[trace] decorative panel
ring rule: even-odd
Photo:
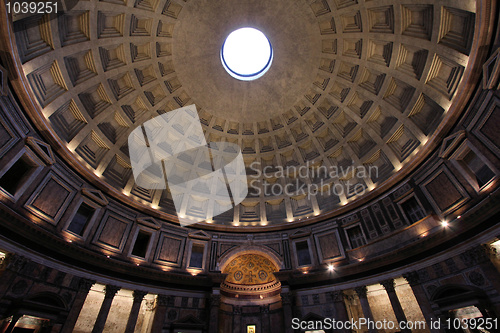
[[[369,118],[367,123],[379,134],[381,138],[384,138],[387,134],[391,132],[392,129],[397,122],[397,118],[393,116],[388,115],[384,115],[380,106],[377,106],[376,108]]]
[[[162,233],[160,236],[156,252],[155,259],[156,262],[161,263],[172,265],[179,267],[181,265],[185,242],[187,238],[176,235],[167,233]]]
[[[33,213],[43,219],[51,223],[55,224],[57,223],[74,196],[76,190],[65,181],[58,176],[51,173],[49,173],[25,204],[25,207]]]
[[[81,52],[68,56],[64,58],[64,63],[68,72],[68,74],[73,85],[76,85],[85,81],[97,75],[97,71],[95,62],[92,50],[86,50]]]
[[[3,114],[0,114],[0,158],[19,141],[19,137],[16,134],[14,130],[10,125],[8,121],[4,118]]]
[[[46,106],[55,99],[68,90],[57,61],[41,66],[26,76],[37,99],[42,108]]]
[[[393,5],[385,6],[374,8],[368,9],[369,31],[375,33],[394,33],[394,14]]]
[[[401,44],[399,50],[396,62],[396,68],[401,71],[419,80],[424,70],[427,60],[429,52],[428,50],[419,48],[419,47],[413,45]]]
[[[24,63],[32,59],[49,52],[53,49],[54,44],[50,24],[50,18],[48,14],[46,15],[36,15],[23,20],[15,21],[14,27],[18,49],[20,54],[21,61]]]
[[[331,12],[330,8],[326,0],[316,0],[310,5],[316,17],[317,16],[320,16]]]
[[[98,166],[101,160],[110,148],[96,132],[92,131],[81,143],[74,151],[84,160],[95,168]]]
[[[500,156],[500,99],[492,94],[490,94],[483,105],[481,106],[479,111],[473,121],[471,125],[473,133],[480,138],[483,143],[484,143],[498,155],[496,156]]]
[[[125,187],[127,183],[132,172],[131,165],[121,157],[118,155],[114,155],[113,159],[111,160],[103,174],[115,185],[121,188]]]
[[[499,81],[500,79],[500,48],[497,48],[483,66],[483,89],[500,89]]]
[[[450,100],[451,100],[457,89],[462,77],[464,71],[464,67],[451,60],[444,57],[436,54],[431,65],[427,79],[426,83],[444,95]]]
[[[172,18],[177,19],[178,15],[179,15],[181,10],[182,10],[182,6],[176,3],[171,0],[167,0],[163,9],[162,14]]]
[[[408,84],[397,79],[392,78],[389,84],[384,96],[384,100],[385,100],[399,111],[404,112],[412,97],[416,89]]]
[[[358,33],[363,31],[362,28],[362,22],[361,15],[359,11],[358,11],[353,14],[345,14],[341,16],[341,21],[344,34],[345,33]]]
[[[329,261],[333,260],[337,260],[345,258],[345,254],[340,239],[339,235],[338,230],[334,230],[316,234],[314,236],[319,257],[321,262]]]
[[[393,171],[394,167],[384,152],[378,149],[370,158],[363,162],[363,165],[368,171],[372,181],[375,183],[382,179],[386,178]]]
[[[456,208],[465,202],[469,197],[465,191],[447,168],[443,167],[441,169],[436,171],[434,175],[421,186],[432,205],[436,208],[438,212],[444,214]]]
[[[405,160],[421,143],[414,137],[412,133],[407,130],[404,125],[401,125],[391,138],[387,142],[390,148],[391,148],[398,158],[401,161]]]
[[[79,97],[85,109],[93,119],[113,103],[110,98],[106,92],[104,87],[101,83],[91,88],[85,92],[80,93]]]
[[[397,212],[391,199],[387,197],[382,200],[383,205],[386,209],[393,224],[396,228],[403,226],[403,223]]]
[[[62,46],[84,42],[90,40],[90,11],[70,11],[58,16],[58,25],[60,37],[61,42]]]
[[[94,238],[94,242],[95,244],[111,250],[119,252],[123,251],[127,237],[133,224],[133,219],[108,209],[102,219],[99,227]]]
[[[268,220],[269,219],[282,219],[286,218],[286,210],[285,203],[284,199],[277,199],[279,200],[274,200],[266,201],[265,204],[266,212]]]
[[[118,45],[112,45],[99,47],[99,53],[101,61],[104,71],[106,71],[126,65],[125,49],[122,43]]]
[[[130,93],[134,91],[134,89],[131,77],[129,73],[125,73],[124,75],[120,75],[113,78],[108,79],[108,83],[111,91],[116,100],[120,100],[121,99]]]
[[[30,137],[32,136],[26,138],[26,142],[32,149],[47,165],[51,165],[55,163],[56,162],[54,154],[50,145],[34,137]]]
[[[413,37],[429,40],[431,40],[431,38],[433,27],[433,5],[411,4],[412,5],[403,5],[401,9],[402,19],[402,26],[403,30],[402,34]]]
[[[457,50],[458,51],[468,55],[472,45],[475,21],[475,14],[471,12],[466,11],[456,8],[446,7],[442,7],[441,22],[439,33],[439,43]]]
[[[381,230],[383,234],[390,232],[390,228],[388,224],[380,206],[377,202],[376,204],[372,205],[371,208]]]
[[[369,40],[367,53],[367,57],[369,61],[380,64],[385,66],[389,66],[392,56],[393,42],[384,41],[378,40]]]
[[[98,38],[109,38],[122,37],[124,34],[125,14],[118,14],[111,12],[103,12],[99,11],[97,15],[97,28]]]
[[[363,88],[377,96],[385,80],[386,74],[384,74],[368,68],[365,68],[362,73],[361,78],[359,85]]]
[[[441,119],[444,114],[444,109],[433,100],[426,95],[422,93],[417,100],[413,108],[408,116],[419,128],[426,136],[437,126],[437,122]]]
[[[375,228],[373,220],[368,209],[362,209],[360,213],[365,226],[368,232],[368,237],[372,239],[378,236],[378,232]]]

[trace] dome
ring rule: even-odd
[[[438,320],[500,317],[498,190],[500,170],[500,99],[500,42],[497,1],[301,0],[202,1],[198,0],[65,0],[54,4],[39,2],[36,14],[32,3],[0,2],[0,331],[35,330],[67,333],[136,332],[292,332],[296,319],[312,332],[329,332],[313,324],[330,318],[345,323],[362,320],[422,323],[428,328]],[[399,327],[383,329],[388,333],[407,330]]]
[[[24,74],[28,78],[30,94],[36,99],[37,126],[51,134],[63,158],[95,184],[126,204],[173,222],[180,216],[202,220],[200,226],[211,229],[220,225],[237,229],[284,227],[323,215],[334,216],[391,186],[434,149],[443,131],[451,126],[454,115],[463,107],[464,87],[471,84],[471,70],[477,51],[472,48],[475,6],[470,2],[457,12],[443,8],[443,16],[462,20],[468,33],[453,37],[454,30],[438,30],[439,18],[434,15],[434,5],[401,5],[396,2],[386,4],[347,2],[336,9],[325,2],[291,4],[283,0],[256,5],[251,2],[241,5],[228,0],[214,4],[195,1],[180,3],[139,2],[129,14],[125,1],[82,2],[57,18],[58,30],[53,32],[52,22],[35,17],[14,22],[15,37]],[[245,164],[249,193],[241,204],[226,212],[218,201],[208,204],[204,196],[188,195],[174,199],[168,189],[142,188],[134,179],[130,157],[129,137],[133,130],[151,119],[194,103],[207,142],[224,142],[239,145]],[[226,38],[231,32],[244,27],[260,32],[272,43],[272,65],[263,77],[250,82],[238,80],[227,74],[220,57]],[[24,34],[34,29],[43,48],[32,49]],[[196,190],[215,197],[220,189],[199,185]],[[214,214],[208,214],[206,205],[214,206]]]

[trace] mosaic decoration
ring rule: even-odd
[[[268,259],[260,255],[254,254],[244,254],[232,260],[227,266],[223,273],[227,274],[226,282],[237,284],[246,285],[265,284],[274,281],[275,279],[273,272],[278,271],[277,267]]]

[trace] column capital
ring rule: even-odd
[[[285,305],[290,305],[292,304],[293,296],[291,292],[287,292],[285,293],[281,293],[282,304]]]
[[[415,286],[421,284],[421,282],[420,277],[416,271],[413,271],[403,274],[403,276],[410,285],[411,286]]]
[[[163,295],[159,294],[157,297],[157,306],[163,307],[167,307],[168,303],[169,305],[169,301],[171,297],[172,296]]]
[[[337,291],[332,291],[327,293],[331,298],[333,302],[342,302],[344,299],[345,295],[343,291],[341,290],[335,290]]]
[[[354,289],[359,298],[367,298],[367,287],[365,286],[359,286],[355,288]]]
[[[93,285],[94,285],[96,281],[84,278],[82,278],[79,280],[78,287],[78,291],[82,291],[83,292],[88,293]]]
[[[144,297],[147,293],[147,292],[140,290],[134,290],[133,293],[133,302],[136,303],[142,302],[142,301]]]
[[[380,282],[380,284],[384,287],[387,292],[395,292],[395,283],[394,279],[388,279]]]
[[[105,290],[105,299],[113,298],[116,294],[121,288],[117,286],[110,285],[106,285]]]

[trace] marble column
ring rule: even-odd
[[[212,294],[211,296],[210,294],[209,305],[209,313],[210,317],[209,324],[209,333],[218,333],[219,321],[219,310],[221,298],[221,294]]]
[[[328,294],[330,297],[333,304],[334,310],[334,317],[336,321],[342,322],[346,322],[351,318],[349,318],[346,306],[344,300],[345,295],[344,295],[343,291],[339,290],[336,291],[328,292]],[[349,332],[349,330],[343,329],[338,331],[342,332]]]
[[[260,308],[261,316],[262,314],[261,321],[261,331],[264,332],[271,332],[270,317],[269,310],[269,305],[262,305]]]
[[[394,313],[399,324],[402,322],[407,323],[407,319],[403,309],[395,291],[395,283],[394,279],[389,279],[379,282],[385,289],[389,297],[390,302]],[[405,329],[401,329],[401,332],[406,333],[412,332],[411,330]]]
[[[284,332],[287,333],[293,333],[292,324],[293,315],[292,310],[292,304],[293,296],[291,292],[286,292],[281,294],[282,304],[283,313],[284,327]]]
[[[232,332],[235,333],[242,333],[243,331],[241,325],[241,320],[242,308],[239,306],[233,306],[233,325]]]
[[[360,286],[355,288],[355,291],[359,298],[363,313],[364,318],[368,321],[374,322],[372,321],[374,321],[372,313],[367,297],[367,287],[365,286]],[[376,332],[376,329],[372,328],[367,330],[371,333]]]
[[[427,297],[424,289],[422,285],[418,274],[416,271],[412,271],[402,275],[406,279],[410,286],[416,299],[422,313],[427,323],[427,327],[429,328],[432,333],[444,332],[444,329],[438,329],[432,328],[431,323],[432,322],[437,320],[437,317],[434,313],[432,309],[431,304]]]
[[[66,319],[63,327],[60,333],[69,333],[73,332],[74,327],[77,321],[84,304],[91,287],[96,282],[94,281],[82,278],[79,282],[79,288],[74,301]]]
[[[125,333],[132,333],[134,332],[138,317],[142,301],[147,292],[138,290],[133,291],[133,302],[131,310],[128,319],[125,331]]]
[[[156,310],[154,316],[152,326],[151,333],[161,333],[165,320],[165,316],[167,311],[167,307],[169,302],[170,296],[162,295],[158,295],[157,300],[156,306]]]
[[[23,316],[19,314],[17,314],[13,316],[11,321],[4,331],[6,333],[10,333],[14,330],[15,326],[20,318]]]
[[[93,328],[92,333],[102,333],[114,298],[116,294],[120,289],[120,287],[109,285],[105,286],[105,297],[102,304],[95,323]]]

